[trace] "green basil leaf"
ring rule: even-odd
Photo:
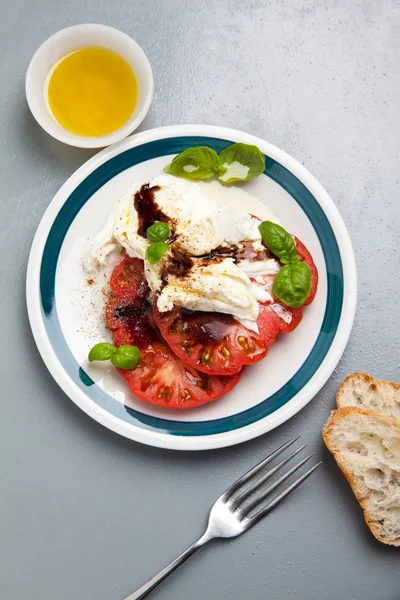
[[[275,277],[272,288],[272,293],[280,300],[289,307],[296,308],[302,306],[309,295],[311,284],[311,275],[309,267],[304,263],[299,261],[293,264],[287,264],[279,271]]]
[[[294,263],[298,261],[294,240],[284,228],[277,224],[270,221],[263,221],[258,227],[264,243],[271,252],[280,259],[282,263],[286,264],[290,263]]]
[[[113,344],[105,342],[96,344],[89,352],[88,358],[90,362],[96,361],[100,361],[109,360],[113,356],[117,349]]]
[[[206,146],[200,146],[186,149],[174,158],[171,163],[164,168],[164,172],[180,177],[191,179],[208,179],[215,175],[219,167],[219,159],[218,155],[213,149]]]
[[[168,224],[164,222],[157,221],[147,229],[146,234],[148,239],[152,242],[162,242],[168,239],[170,233],[170,229]]]
[[[111,361],[114,366],[118,368],[127,370],[131,370],[135,369],[138,364],[141,355],[139,350],[136,346],[130,345],[123,345],[118,348],[111,358]]]
[[[220,154],[220,166],[218,176],[221,181],[228,183],[237,181],[250,180],[259,176],[265,169],[265,156],[257,146],[240,143],[236,143],[224,149]]]
[[[154,265],[160,261],[165,254],[168,249],[168,244],[165,242],[159,241],[161,242],[156,242],[151,244],[146,250],[146,258],[150,264]]]

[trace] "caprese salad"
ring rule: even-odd
[[[287,232],[267,207],[257,212],[258,200],[237,186],[226,187],[225,182],[253,179],[264,170],[263,156],[257,148],[235,143],[227,156],[207,154],[207,148],[191,149],[177,156],[163,173],[148,182],[135,186],[117,202],[104,227],[93,241],[84,259],[84,268],[90,273],[107,262],[110,256],[119,256],[111,275],[109,297],[105,312],[106,325],[112,332],[114,342],[99,342],[89,352],[89,360],[110,360],[128,384],[133,394],[144,401],[170,408],[191,408],[216,399],[230,391],[239,381],[245,367],[263,359],[279,333],[290,333],[302,320],[302,307],[312,303],[317,290],[318,273],[310,253],[300,240]]]

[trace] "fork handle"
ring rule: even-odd
[[[211,539],[206,532],[166,567],[162,570],[129,596],[124,599],[127,600],[141,600],[144,598],[160,583],[171,573],[175,570],[197,551],[197,550]]]

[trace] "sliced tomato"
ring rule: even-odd
[[[135,258],[134,259],[125,254],[116,265],[113,270],[110,280],[110,288],[112,293],[120,297],[124,297],[128,300],[136,301],[136,296],[147,291],[142,289],[141,283],[146,283],[145,281],[143,269],[143,261]]]
[[[197,311],[192,312],[176,307],[171,311],[164,313],[158,311],[155,300],[153,308],[154,317],[162,335],[176,355],[188,364],[205,373],[230,375],[239,372],[243,366],[261,359],[266,355],[267,350],[260,342],[258,334],[245,328],[229,315]]]
[[[310,292],[308,297],[304,303],[304,305],[309,305],[314,299],[317,290],[318,284],[318,271],[311,255],[309,251],[299,239],[294,236],[293,235],[294,239],[297,253],[301,260],[310,267],[311,275],[311,287]]]
[[[130,300],[125,296],[114,296],[113,294],[110,298],[106,306],[105,317],[106,325],[109,329],[116,330],[122,326],[123,326],[127,319],[133,320],[137,314],[141,314],[143,310],[141,307],[141,301],[137,298],[135,302]]]
[[[147,304],[147,297],[149,293],[149,289],[144,275],[143,264],[142,260],[125,255],[116,265],[113,270],[110,281],[111,294],[106,309],[106,314],[105,318],[107,327],[114,330],[120,326],[121,321],[129,314],[133,319],[135,312],[142,311],[141,305],[144,300]]]
[[[125,344],[137,345],[142,353],[137,368],[131,371],[118,369],[119,373],[128,383],[133,394],[145,401],[169,408],[190,408],[212,401],[229,392],[240,380],[240,372],[232,377],[206,374],[201,372],[179,359],[168,346],[160,334],[153,317],[149,300],[149,291],[147,287],[143,290],[144,273],[142,260],[129,258],[132,268],[131,272],[139,273],[140,277],[130,279],[129,286],[133,288],[127,294],[125,290],[111,298],[106,309],[106,323],[113,331],[114,344],[118,347]],[[129,297],[134,297],[135,301],[129,301]],[[119,270],[119,264],[114,268]]]
[[[257,322],[259,333],[250,330],[239,323],[229,315],[196,311],[192,312],[177,307],[166,313],[161,313],[157,310],[156,299],[153,308],[154,317],[163,337],[175,354],[188,364],[205,373],[224,375],[232,375],[239,372],[246,365],[256,363],[267,355],[269,345],[274,342],[278,333],[289,333],[297,327],[302,318],[302,309],[287,307],[275,299],[273,303],[260,304],[259,316]],[[310,303],[315,295],[318,281],[318,273],[311,256],[302,243],[295,238],[296,248],[300,258],[310,266],[312,278],[311,292],[305,304]],[[267,275],[261,284],[259,280],[254,282],[271,292],[274,275]]]
[[[202,312],[198,311],[190,313],[177,307],[166,313],[161,313],[157,310],[156,302],[153,307],[154,318],[163,336],[174,353],[188,364],[205,373],[224,375],[232,375],[239,372],[246,365],[256,363],[267,355],[269,345],[274,342],[278,333],[288,333],[294,330],[300,322],[302,317],[301,309],[282,308],[291,322],[286,322],[276,311],[276,304],[260,304],[259,316],[257,322],[259,333],[250,330],[239,323],[229,315]]]

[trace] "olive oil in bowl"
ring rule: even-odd
[[[128,121],[134,112],[138,98],[138,87],[135,75],[129,64],[118,54],[105,48],[92,46],[79,49],[69,54],[58,62],[51,72],[48,82],[48,104],[51,112],[57,122],[65,129],[80,136],[97,137],[103,136],[116,131]]]

